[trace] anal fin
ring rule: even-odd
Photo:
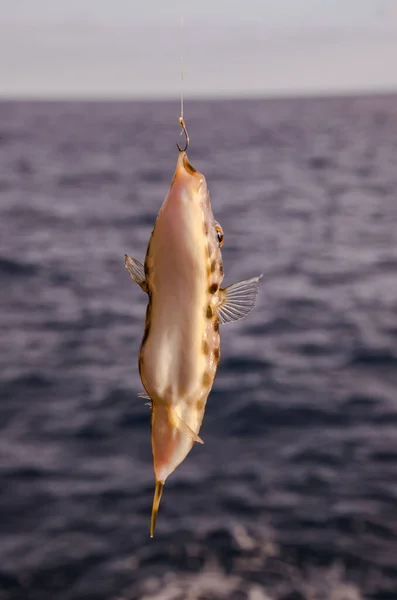
[[[146,406],[152,407],[153,402],[149,395],[145,392],[147,391],[143,391],[138,393],[138,397],[144,399],[149,400],[149,402],[146,402],[145,405]]]

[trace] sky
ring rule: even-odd
[[[183,54],[185,97],[250,97],[397,91],[397,0],[199,0],[86,0],[0,0],[0,97],[45,98],[177,98],[181,88],[181,54]]]

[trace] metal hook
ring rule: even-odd
[[[187,149],[189,145],[189,136],[187,131],[186,126],[182,117],[180,117],[179,121],[180,123],[186,139],[185,148],[181,148],[178,143],[176,144],[179,151],[180,152],[185,152]]]

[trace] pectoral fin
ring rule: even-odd
[[[145,275],[144,266],[138,261],[125,254],[125,265],[132,279],[140,286],[143,291],[147,292],[147,287]]]
[[[226,288],[220,290],[222,301],[218,309],[218,315],[220,323],[225,323],[235,321],[245,317],[254,307],[258,293],[259,287],[259,281],[262,276],[261,274],[260,276],[236,283],[231,285]]]
[[[189,437],[195,442],[202,444],[204,444],[203,440],[179,417],[174,407],[172,406],[168,406],[169,416],[171,422],[173,426],[184,433]]]

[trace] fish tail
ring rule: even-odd
[[[153,539],[156,522],[157,515],[162,494],[164,485],[164,481],[160,481],[156,480],[152,509],[150,528],[150,537]]]

